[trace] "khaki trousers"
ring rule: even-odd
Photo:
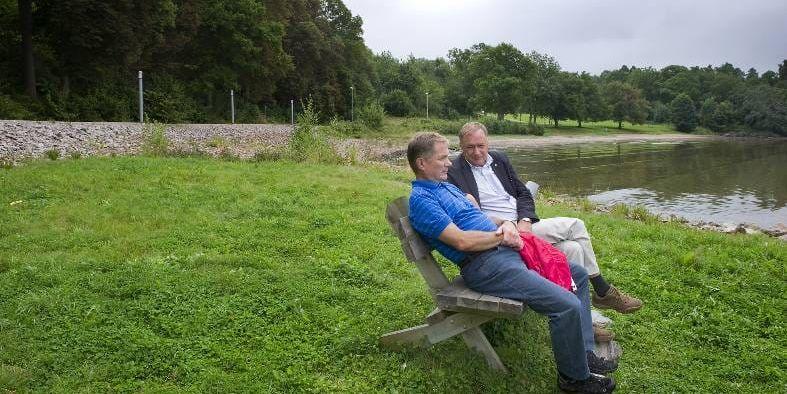
[[[587,271],[590,277],[597,276],[600,272],[590,238],[589,234],[583,221],[577,218],[561,217],[543,219],[532,225],[532,230],[533,234],[549,242],[554,246],[565,254],[568,260],[584,267]]]

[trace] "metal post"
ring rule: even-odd
[[[230,90],[231,102],[231,123],[234,124],[235,122],[235,115],[234,96],[234,90],[232,89]]]
[[[294,125],[294,100],[291,99],[291,125]]]
[[[354,86],[352,86],[350,87],[351,91],[351,122],[354,122]]]
[[[426,119],[429,120],[429,92],[426,92]]]
[[[139,101],[139,122],[144,122],[144,112],[143,89],[143,73],[142,71],[138,71],[138,79]]]

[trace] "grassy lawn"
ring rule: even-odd
[[[545,136],[556,135],[611,135],[624,133],[643,134],[673,134],[678,133],[671,124],[634,124],[627,122],[622,123],[623,128],[619,129],[617,122],[610,120],[596,122],[584,121],[582,127],[578,127],[578,122],[574,120],[565,120],[559,122],[559,127],[554,127],[553,121],[548,118],[540,117],[536,120],[538,124],[544,126]],[[524,122],[528,122],[528,114],[508,114],[505,119],[513,121]],[[700,127],[692,134],[708,134],[712,132],[704,128]],[[490,117],[490,119],[496,119],[496,117]]]
[[[379,168],[278,162],[240,162],[193,158],[118,157],[35,162],[0,173],[0,391],[25,392],[189,391],[194,392],[555,392],[556,380],[545,319],[529,311],[522,320],[498,322],[485,328],[511,375],[489,372],[482,358],[467,351],[459,339],[422,351],[392,352],[377,346],[377,338],[384,333],[418,324],[432,306],[417,269],[406,261],[384,218],[384,206],[392,198],[409,193],[409,172]],[[616,377],[621,392],[785,392],[787,357],[785,243],[761,236],[735,236],[697,231],[674,224],[630,221],[617,216],[578,212],[564,205],[540,206],[541,216],[575,215],[587,220],[605,275],[616,285],[646,301],[644,309],[633,315],[610,314],[624,353]]]
[[[436,118],[427,119],[422,117],[405,118],[395,117],[385,117],[382,129],[374,130],[363,127],[359,124],[354,127],[348,122],[343,122],[336,126],[323,128],[331,134],[343,138],[347,137],[377,140],[383,140],[390,143],[404,145],[414,132],[421,131],[437,131],[455,140],[455,137],[462,125],[471,119],[448,120]],[[580,136],[584,135],[601,136],[620,134],[672,134],[679,133],[669,124],[644,124],[636,125],[623,121],[623,128],[618,130],[616,122],[610,120],[598,122],[584,122],[583,127],[579,128],[576,121],[569,120],[560,122],[560,127],[555,128],[550,119],[544,118],[538,118],[538,124],[544,126],[544,136]],[[523,138],[539,138],[535,136],[525,136],[518,134],[494,134],[493,138],[498,136],[508,138],[519,136]],[[520,121],[520,115],[507,115],[505,119],[516,122]],[[477,120],[482,122],[496,120],[495,116],[490,115]],[[692,134],[711,134],[707,129],[699,128]],[[521,114],[521,122],[527,122],[527,114]]]

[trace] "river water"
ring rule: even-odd
[[[750,223],[766,229],[787,231],[787,140],[714,140],[695,142],[642,142],[577,144],[531,148],[505,148],[521,178],[534,181],[558,193],[587,197],[593,202],[605,204],[622,203],[643,206],[653,213],[678,215],[692,221],[704,221],[718,223]]]

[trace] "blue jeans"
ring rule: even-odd
[[[497,247],[474,255],[462,269],[461,274],[469,288],[482,293],[525,302],[528,307],[541,314],[548,316],[553,351],[558,371],[571,379],[586,379],[590,372],[587,364],[586,351],[594,351],[594,341],[590,307],[587,271],[581,266],[570,263],[571,274],[577,286],[576,294],[569,292],[528,269],[517,252],[507,247]]]

